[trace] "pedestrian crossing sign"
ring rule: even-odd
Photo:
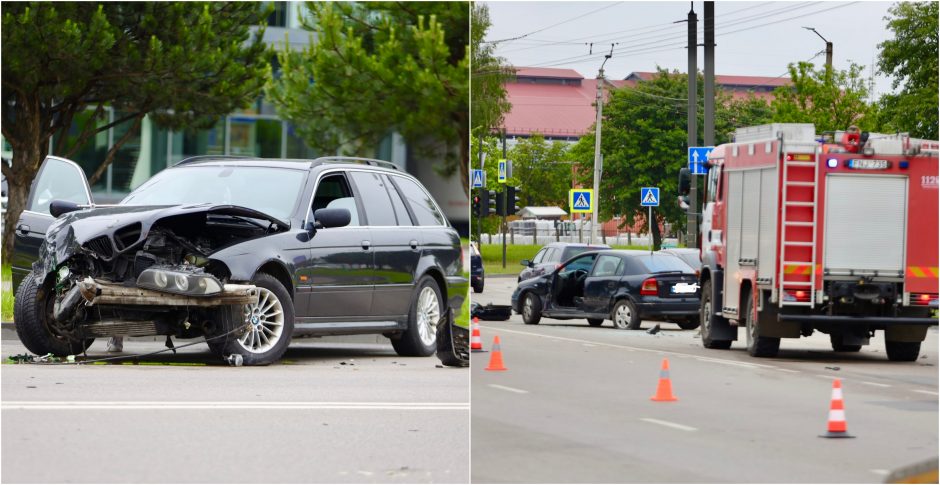
[[[480,169],[474,169],[471,179],[471,184],[472,188],[481,188],[485,187],[485,175],[484,170]]]
[[[641,200],[641,206],[646,207],[652,207],[659,206],[659,187],[642,187],[640,196]]]
[[[500,159],[498,162],[498,183],[507,183],[507,159]]]
[[[593,207],[594,201],[592,189],[571,189],[569,192],[569,205],[571,213],[589,213],[593,212]]]

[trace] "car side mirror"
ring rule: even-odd
[[[531,261],[527,259],[524,259],[520,261],[520,264],[527,267],[532,267],[532,265]]]
[[[679,172],[678,191],[680,195],[685,195],[689,194],[691,186],[691,174],[688,168],[681,168]]]
[[[351,214],[349,210],[345,208],[322,208],[324,209],[319,209],[314,212],[315,228],[324,228],[343,227],[348,225],[351,221]]]
[[[55,218],[67,213],[79,210],[81,208],[74,202],[63,200],[56,199],[51,202],[49,206],[49,210],[51,215]]]

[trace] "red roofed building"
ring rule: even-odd
[[[773,99],[772,91],[778,87],[790,84],[789,77],[736,76],[730,75],[715,75],[715,82],[716,86],[726,91],[731,93],[734,99],[738,99],[746,97],[752,94],[769,102]],[[657,73],[653,72],[634,72],[626,77],[626,80],[635,82],[651,80]]]

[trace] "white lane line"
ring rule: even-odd
[[[664,426],[684,431],[696,431],[696,428],[666,421],[650,418],[639,418],[643,421]]]
[[[886,384],[867,381],[858,381],[859,383],[871,386],[886,388],[889,388],[893,386]]]
[[[772,365],[753,363],[748,363],[732,360],[703,357],[699,355],[681,352],[656,349],[638,347],[579,339],[564,337],[554,336],[508,329],[500,327],[480,326],[483,328],[488,328],[493,331],[509,333],[576,343],[583,344],[589,344],[597,346],[621,349],[632,351],[638,351],[681,357],[689,357],[697,359],[703,359],[709,362],[716,363],[739,366],[745,366],[753,368],[776,369],[777,367]]]
[[[110,402],[88,401],[10,401],[0,404],[0,408],[7,410],[64,410],[68,409],[85,410],[136,410],[151,409],[162,410],[203,409],[288,409],[311,410],[470,410],[470,403],[389,403],[367,402],[172,402],[116,401]]]
[[[801,371],[797,370],[788,369],[780,368],[776,368],[775,370],[783,372],[792,373],[801,373]]]
[[[937,396],[938,394],[938,392],[923,390],[918,390],[916,389],[912,391],[914,392]]]
[[[826,379],[839,379],[843,381],[845,380],[844,378],[837,376],[820,374],[816,374],[816,377],[818,377]]]
[[[881,469],[870,469],[870,473],[871,472],[875,474],[883,476],[887,476],[890,472],[889,470]]]
[[[594,344],[583,343],[582,346],[587,347],[596,347],[596,345]]]
[[[525,390],[510,387],[496,384],[490,384],[487,386],[494,388],[520,394],[526,394],[530,392]]]

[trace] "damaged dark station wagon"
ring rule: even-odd
[[[459,238],[430,194],[415,178],[396,169],[390,162],[335,156],[310,160],[278,160],[216,156],[188,158],[152,177],[115,206],[94,206],[82,170],[69,160],[49,156],[33,185],[27,207],[17,226],[13,262],[16,330],[22,343],[33,353],[63,355],[82,353],[96,337],[165,335],[186,338],[205,337],[210,349],[220,356],[241,355],[245,364],[268,364],[282,357],[292,337],[374,333],[386,335],[400,356],[430,356],[437,348],[438,323],[450,307],[456,315],[467,293]]]

